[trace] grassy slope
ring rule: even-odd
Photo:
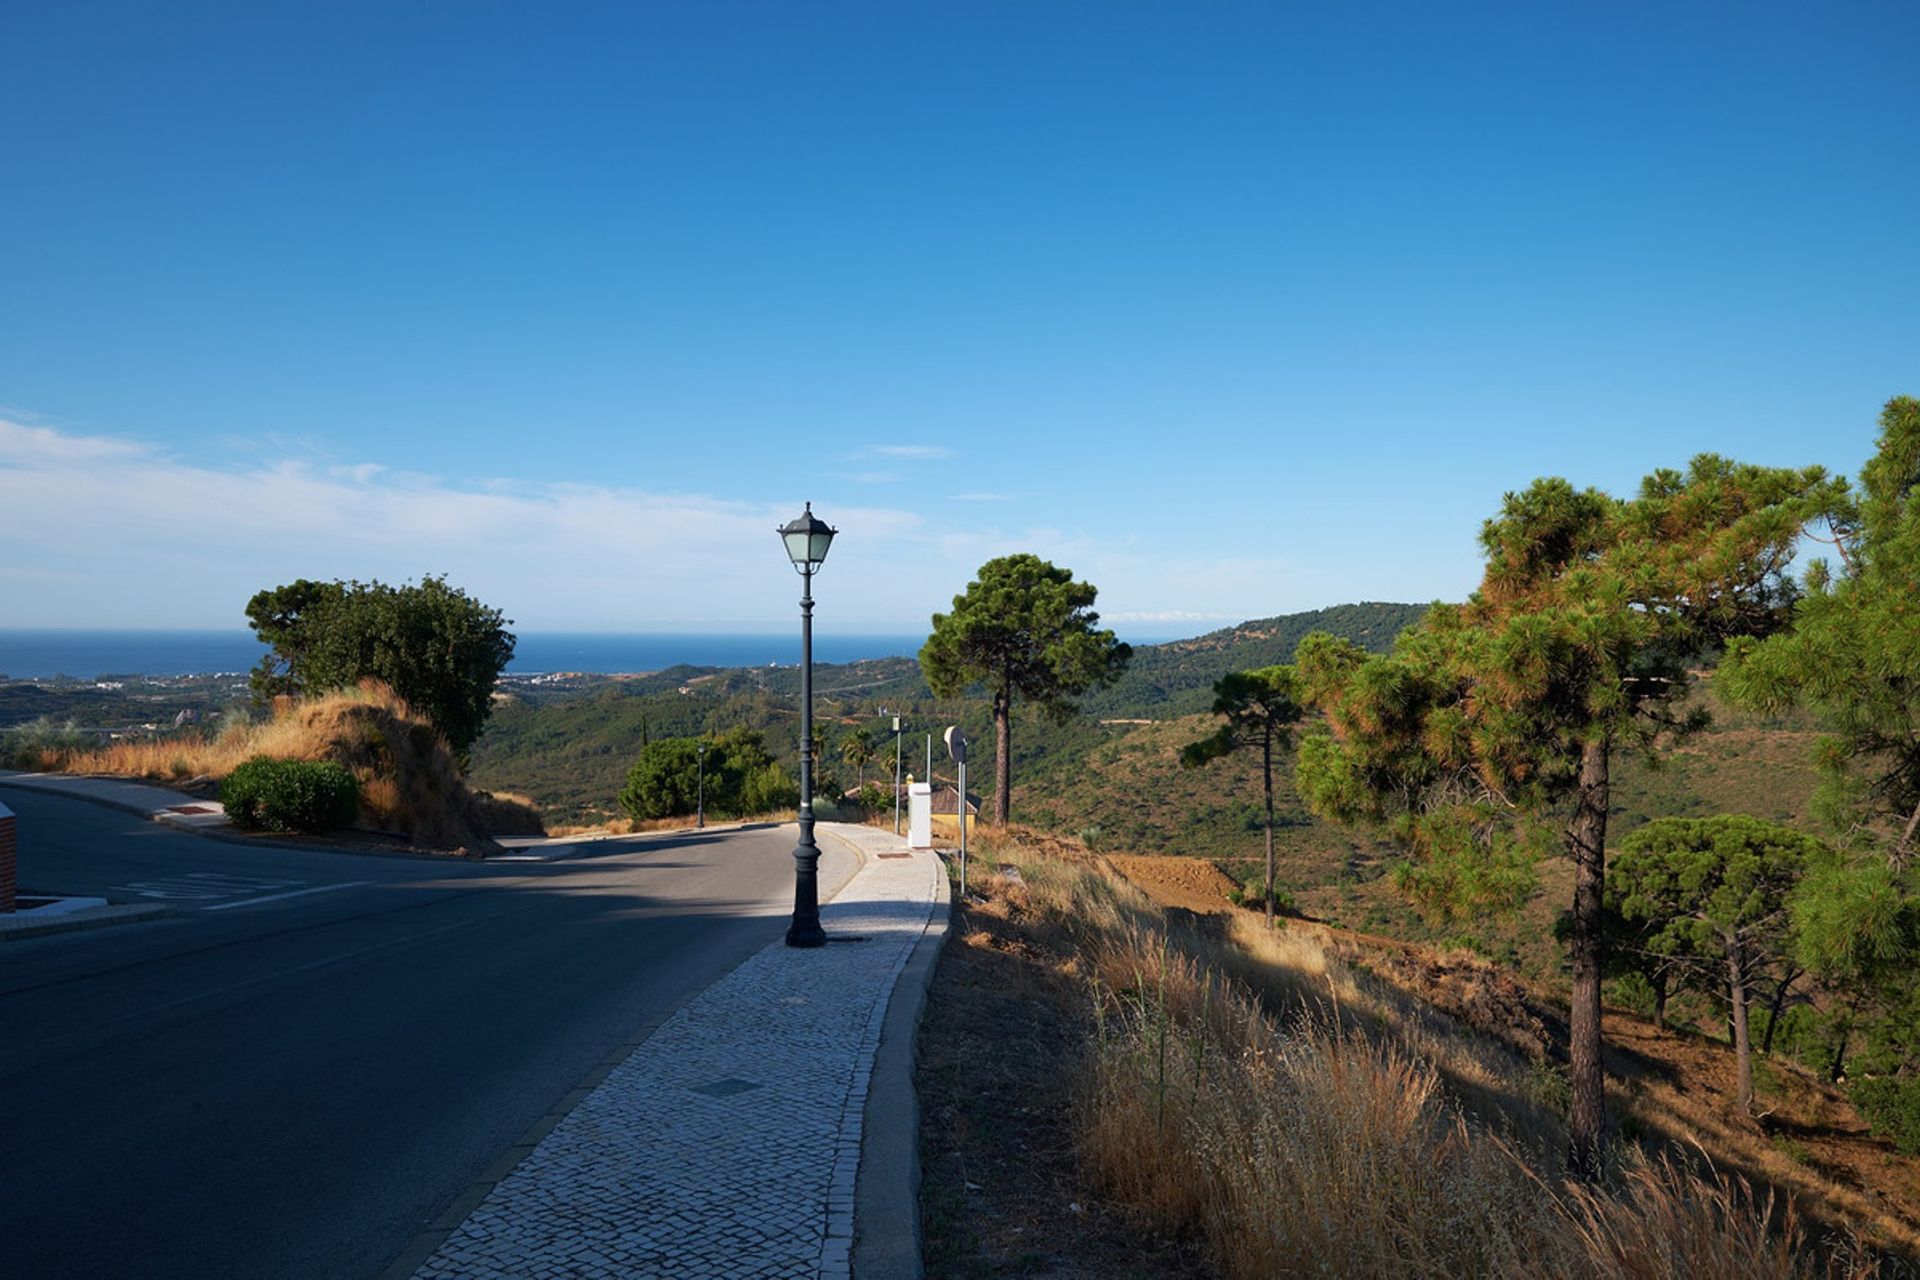
[[[1849,1248],[1847,1228],[1903,1256],[1920,1244],[1916,1163],[1866,1135],[1842,1096],[1784,1063],[1772,1069],[1765,1121],[1731,1121],[1732,1068],[1726,1045],[1609,1011],[1610,1103],[1653,1164],[1624,1155],[1624,1174],[1594,1197],[1559,1182],[1565,1022],[1551,1001],[1475,957],[1296,924],[1270,936],[1253,915],[1196,899],[1203,861],[1149,858],[1168,884],[1117,858],[1129,884],[1067,840],[983,831],[972,900],[960,905],[919,1043],[929,1272],[933,1276],[1203,1274],[1206,1262],[1219,1274],[1784,1276],[1819,1274]],[[1786,1243],[1739,1188],[1743,1179],[1793,1195],[1799,1213],[1798,1244]]]

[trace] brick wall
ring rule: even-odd
[[[9,913],[15,910],[16,902],[17,847],[16,818],[4,805],[0,805],[0,913]]]

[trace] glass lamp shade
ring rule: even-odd
[[[808,503],[802,515],[778,530],[785,543],[789,556],[797,570],[812,571],[823,563],[836,530],[814,516]]]

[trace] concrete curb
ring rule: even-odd
[[[0,775],[0,787],[10,787],[39,794],[64,797],[152,820],[155,809],[134,804],[70,786],[59,786],[22,780],[18,775],[10,776]],[[184,796],[182,802],[188,802]]]
[[[919,1280],[923,1273],[923,1238],[919,1208],[920,1158],[920,1114],[914,1080],[918,1028],[925,1009],[932,980],[951,925],[951,882],[942,873],[926,928],[896,979],[883,1022],[864,1117],[862,1146],[855,1191],[854,1238],[850,1269],[855,1280]]]
[[[161,904],[132,904],[92,908],[53,916],[43,920],[34,920],[31,912],[0,917],[0,944],[65,932],[134,923],[173,916],[174,908]]]
[[[20,775],[0,775],[0,788],[11,787],[17,790],[69,799],[124,813],[153,822],[168,829],[216,841],[250,848],[443,862],[482,863],[499,859],[458,857],[450,853],[371,848],[321,844],[301,844],[250,835],[223,821],[217,825],[193,821],[190,816],[174,814],[167,808],[155,808],[72,786],[46,784],[20,780]],[[183,803],[193,803],[191,798],[182,796]],[[81,781],[89,780],[81,775],[71,775]]]

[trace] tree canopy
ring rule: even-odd
[[[1303,642],[1296,659],[1306,700],[1326,714],[1327,731],[1302,742],[1297,770],[1302,797],[1323,817],[1384,823],[1410,855],[1402,882],[1432,907],[1460,910],[1521,897],[1531,886],[1532,858],[1559,844],[1577,869],[1567,942],[1573,969],[1571,1169],[1582,1176],[1596,1172],[1605,1131],[1599,1002],[1606,830],[1612,753],[1701,728],[1703,716],[1677,710],[1693,661],[1731,636],[1769,632],[1783,623],[1794,593],[1786,569],[1804,524],[1833,501],[1834,488],[1823,471],[1761,468],[1702,454],[1684,472],[1657,470],[1630,501],[1548,478],[1507,496],[1480,536],[1487,562],[1482,585],[1464,605],[1438,604],[1385,655],[1371,656],[1349,643],[1318,636]]]
[[[1828,539],[1840,558],[1839,573],[1823,560],[1808,569],[1792,630],[1730,646],[1716,678],[1716,688],[1731,700],[1767,712],[1803,703],[1813,706],[1833,731],[1820,743],[1816,760],[1822,776],[1818,811],[1838,829],[1876,843],[1897,867],[1911,861],[1920,827],[1920,496],[1920,400],[1896,396],[1882,410],[1876,454],[1863,466],[1858,488],[1836,504],[1827,522]]]
[[[1751,817],[1722,815],[1703,819],[1667,818],[1648,823],[1624,840],[1608,874],[1606,898],[1626,920],[1643,922],[1648,929],[1638,942],[1650,952],[1677,962],[1691,985],[1724,995],[1730,1016],[1737,1067],[1737,1106],[1750,1114],[1753,1100],[1749,1008],[1761,977],[1788,962],[1792,946],[1791,896],[1803,877],[1825,852],[1819,841],[1778,824]]]
[[[1010,710],[1015,697],[1030,701],[1059,716],[1071,715],[1078,695],[1113,681],[1124,671],[1133,651],[1109,630],[1098,629],[1099,616],[1092,608],[1098,589],[1088,583],[1074,581],[1071,572],[1030,554],[1018,554],[987,561],[963,594],[954,598],[952,612],[932,615],[932,633],[920,653],[921,668],[936,697],[956,697],[970,684],[985,684],[991,696],[996,734],[995,822],[1006,824],[1010,808]]]
[[[631,768],[618,800],[631,819],[646,820],[695,814],[704,788],[705,810],[717,815],[740,816],[792,807],[798,800],[798,787],[767,751],[763,735],[759,731],[737,728],[717,737],[659,739],[646,744]],[[700,760],[699,747],[707,746],[704,762]]]
[[[876,752],[876,745],[872,732],[856,726],[846,730],[839,740],[839,752],[842,760],[856,769],[856,786],[864,787],[864,769],[873,759]]]
[[[245,607],[250,626],[271,649],[250,677],[257,701],[287,694],[301,695],[350,686],[368,677],[382,680],[433,723],[461,758],[478,737],[490,713],[495,683],[514,653],[510,620],[439,577],[426,576],[417,585],[301,580],[257,593]]]

